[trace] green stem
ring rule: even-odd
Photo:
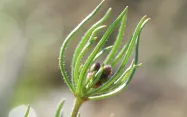
[[[76,97],[75,100],[74,105],[72,110],[71,117],[77,117],[78,113],[79,110],[81,106],[84,101],[83,99],[79,98]]]

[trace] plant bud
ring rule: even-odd
[[[93,86],[93,88],[97,88],[101,86],[101,85],[107,81],[112,72],[112,69],[110,65],[105,65],[101,76],[99,80],[100,81],[96,81],[98,82]],[[93,77],[92,76],[94,71],[98,71],[100,69],[101,65],[100,63],[95,63],[91,66],[90,71],[87,76],[87,78]]]
[[[94,63],[91,67],[90,69],[91,73],[93,71],[98,71],[99,70],[101,66],[100,63],[96,62],[98,63]]]
[[[102,85],[101,81],[98,81],[93,87],[93,88],[97,88],[101,86]]]
[[[91,78],[93,76],[94,72],[90,72],[87,74],[87,78]]]
[[[104,71],[103,69],[102,77],[104,77],[108,78],[109,74],[110,76],[112,72],[112,69],[110,65],[106,65],[105,67],[104,65]]]

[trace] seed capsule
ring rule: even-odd
[[[96,62],[98,63],[94,63],[91,67],[90,69],[91,73],[93,71],[98,71],[99,70],[101,66],[100,63]]]
[[[110,74],[111,76],[112,70],[112,69],[110,65],[105,65],[104,68],[103,72],[99,80],[95,85],[94,88],[98,88],[99,87],[103,84],[108,81]]]
[[[108,78],[108,76],[110,76],[112,72],[112,69],[110,65],[106,65],[105,67],[104,65],[104,69],[102,75],[103,78]]]
[[[106,82],[107,82],[108,79],[112,72],[112,69],[110,65],[105,65],[101,76],[100,78],[93,87],[94,88],[98,88],[99,87]],[[88,79],[92,77],[93,79],[93,75],[95,71],[96,72],[100,69],[101,65],[101,64],[97,62],[98,63],[94,63],[91,67],[87,75],[87,77]]]

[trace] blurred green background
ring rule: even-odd
[[[73,100],[73,96],[67,88],[62,79],[58,65],[58,56],[60,47],[66,36],[79,22],[93,10],[100,0],[0,0],[0,117],[6,117],[11,109],[19,105],[26,104],[30,104],[35,110],[39,117],[49,117],[53,116],[57,104],[62,98],[66,99],[64,113],[67,117],[71,110]],[[147,15],[152,19],[144,29],[141,36],[140,47],[140,61],[143,65],[136,73],[134,78],[127,89],[120,94],[105,100],[97,101],[93,101],[84,105],[81,109],[82,117],[108,117],[112,112],[118,117],[186,117],[187,111],[187,50],[187,27],[186,23],[187,19],[187,0],[106,0],[105,4],[99,13],[84,27],[76,38],[70,43],[66,53],[66,68],[69,74],[73,51],[81,37],[91,24],[101,18],[109,7],[113,8],[112,14],[106,24],[110,24],[126,6],[129,6],[128,19],[125,35],[125,40],[129,38],[133,32],[138,22],[142,16]],[[116,33],[114,33],[107,42],[106,45],[111,45],[114,41]]]

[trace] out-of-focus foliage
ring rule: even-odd
[[[24,105],[20,105],[22,106],[19,106],[11,110],[8,117],[37,117],[36,114],[35,110],[29,106]]]
[[[4,117],[8,116],[8,111],[17,105],[30,103],[37,113],[39,117],[54,116],[55,107],[61,98],[67,97],[65,106],[71,106],[64,110],[68,114],[71,108],[73,96],[63,86],[58,65],[58,55],[59,49],[65,37],[97,4],[100,0],[25,0],[0,0],[0,116]],[[136,74],[134,79],[124,94],[119,95],[104,101],[94,102],[90,105],[83,105],[82,110],[87,110],[83,117],[87,115],[97,117],[109,116],[108,112],[114,112],[116,117],[132,116],[145,117],[158,117],[162,116],[177,117],[186,117],[186,105],[187,97],[186,93],[187,89],[186,68],[186,61],[187,55],[186,50],[187,36],[186,32],[187,28],[186,24],[187,15],[184,14],[187,9],[187,4],[186,0],[164,0],[160,1],[152,0],[107,0],[102,12],[95,17],[95,20],[99,19],[109,6],[113,8],[112,14],[114,18],[122,11],[125,6],[129,6],[129,11],[125,38],[128,39],[132,33],[138,21],[142,15],[147,14],[152,20],[143,32],[141,37],[140,46],[140,62],[144,63],[143,67]],[[88,24],[71,44],[66,55],[66,69],[70,72],[70,63],[73,51],[80,39],[80,37],[90,24]],[[106,42],[107,46],[114,42],[115,36],[111,36],[109,40],[114,40]],[[110,19],[109,23],[115,19]]]

